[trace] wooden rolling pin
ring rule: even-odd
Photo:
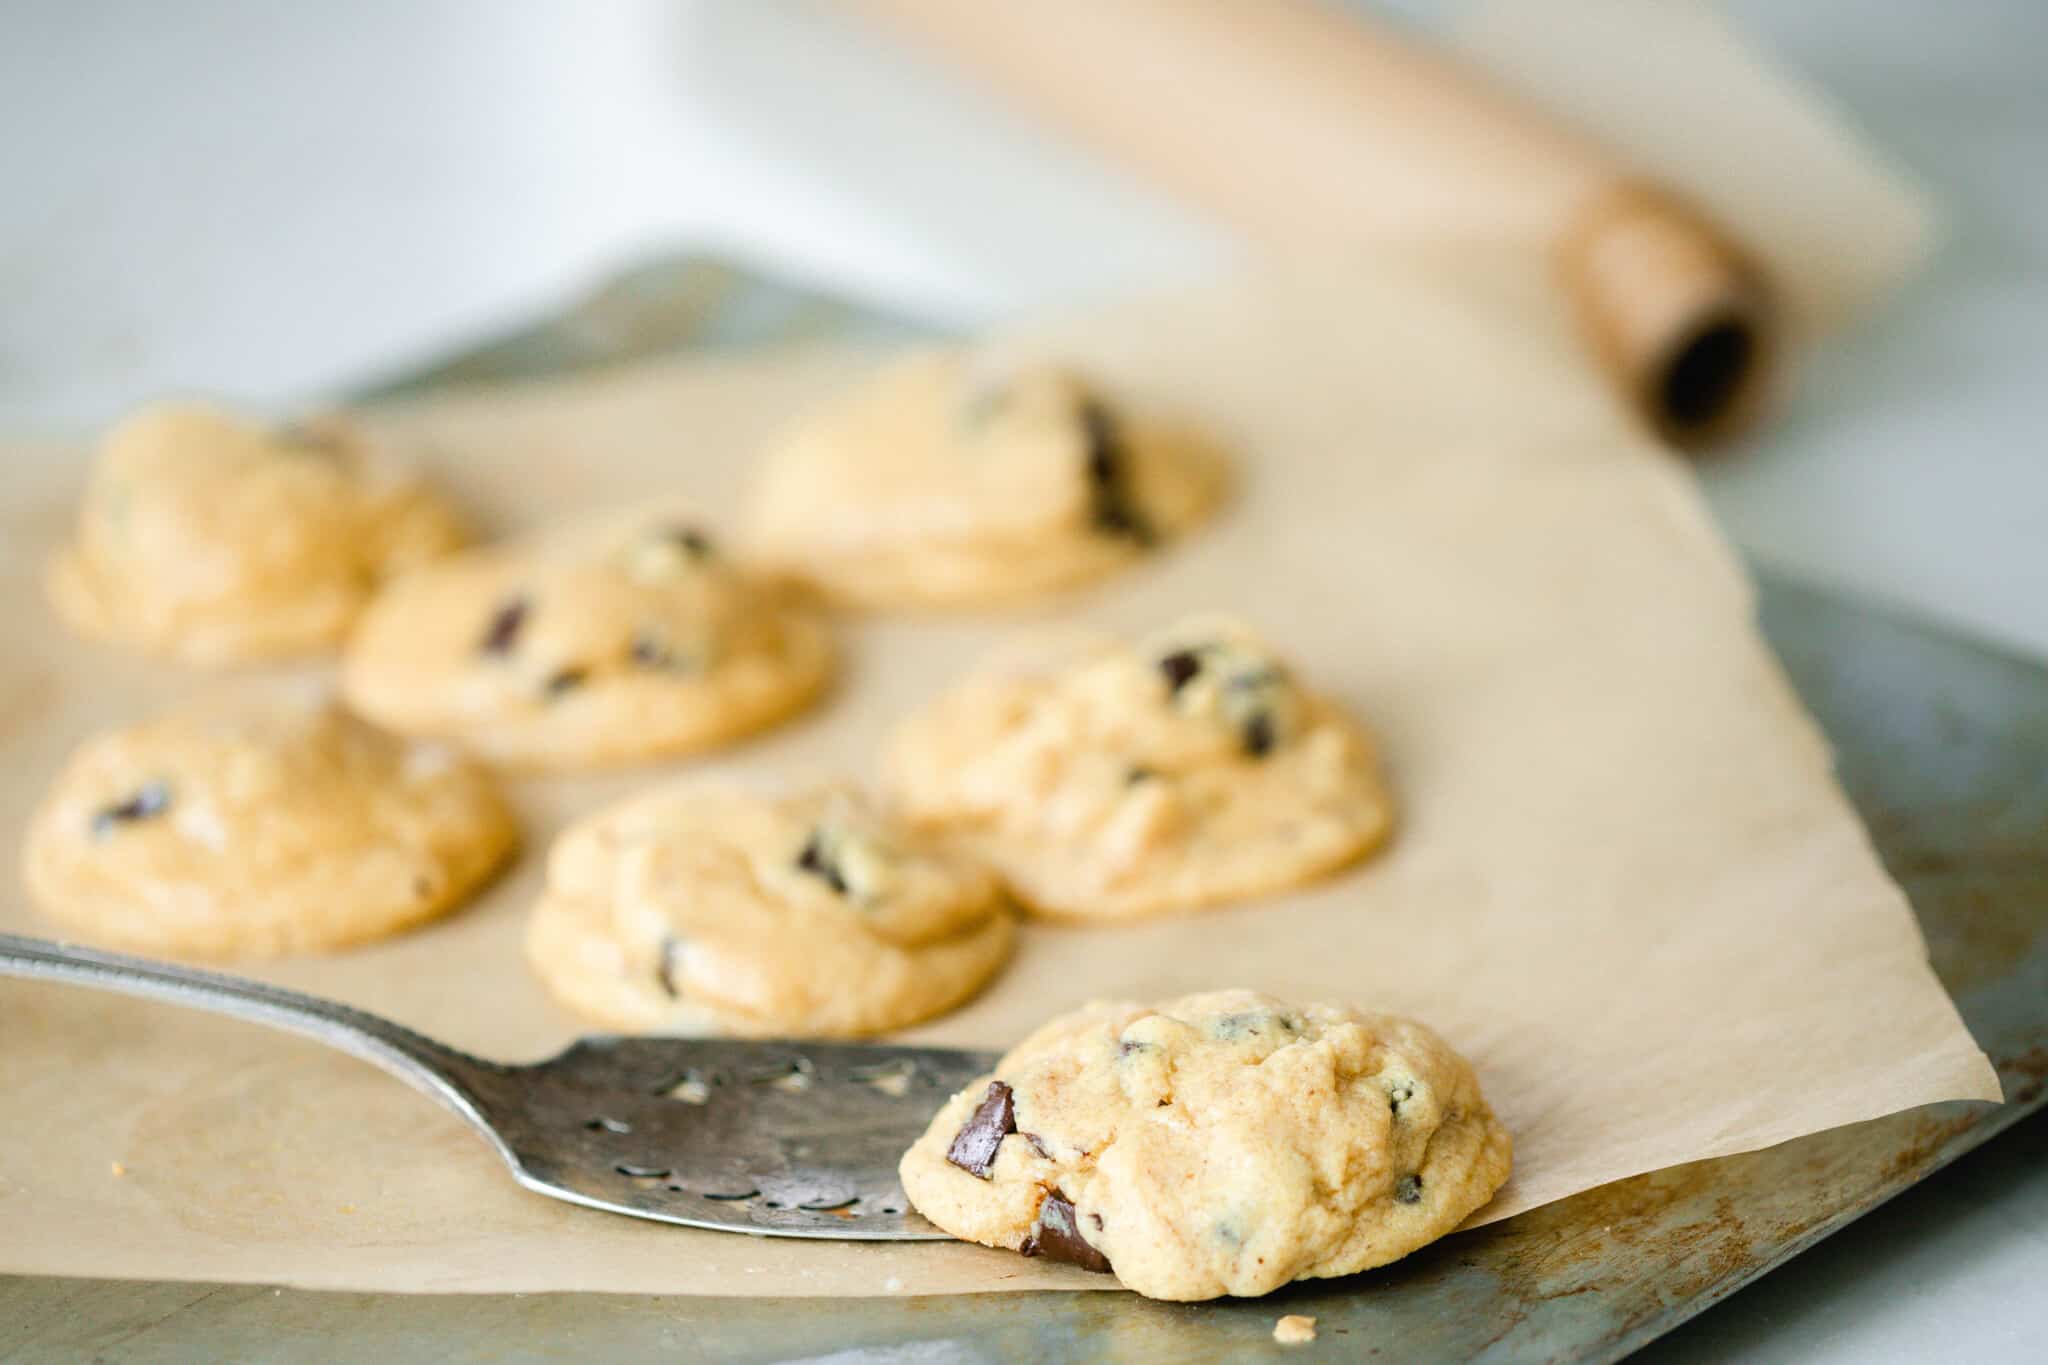
[[[1771,367],[1773,326],[1768,289],[1728,239],[1686,206],[1626,173],[1601,148],[1553,125],[1437,54],[1314,0],[854,0],[853,6],[1003,91],[1026,110],[1050,117],[1087,142],[1277,250],[1296,252],[1351,249],[1375,241],[1533,241],[1550,251],[1592,347],[1635,405],[1672,441],[1693,448],[1738,429],[1757,412]]]

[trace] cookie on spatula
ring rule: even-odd
[[[1183,1300],[1262,1295],[1294,1280],[1345,1275],[1394,1261],[1454,1229],[1507,1181],[1512,1143],[1481,1094],[1472,1067],[1429,1029],[1413,1020],[1330,1005],[1293,1006],[1252,991],[1230,990],[1184,997],[1155,1007],[1101,1002],[1048,1022],[950,1100],[900,1164],[903,1187],[920,1214],[960,1238],[1109,1273],[1148,1298]]]

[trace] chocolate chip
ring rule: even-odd
[[[1134,786],[1148,781],[1155,780],[1160,776],[1157,770],[1141,765],[1134,765],[1127,770],[1125,777],[1126,786]]]
[[[1119,492],[1098,496],[1091,515],[1092,524],[1104,534],[1127,538],[1142,549],[1154,544],[1154,534]]]
[[[1169,654],[1160,659],[1157,665],[1167,681],[1170,696],[1177,696],[1183,688],[1199,674],[1202,666],[1199,653],[1192,649],[1182,649]]]
[[[680,525],[663,528],[659,534],[681,547],[695,560],[708,559],[715,551],[714,541],[704,532],[695,526]]]
[[[549,676],[544,683],[544,693],[550,699],[559,697],[582,686],[588,681],[589,671],[581,666],[569,666],[558,670]]]
[[[1410,1173],[1400,1176],[1395,1184],[1394,1197],[1397,1202],[1406,1205],[1413,1205],[1420,1202],[1422,1194],[1422,1182],[1419,1175]]]
[[[1020,1248],[1023,1255],[1068,1262],[1092,1271],[1107,1273],[1113,1271],[1110,1261],[1082,1236],[1076,1218],[1075,1208],[1060,1190],[1052,1190],[1042,1201],[1034,1227]]]
[[[1105,406],[1090,399],[1082,408],[1081,419],[1087,442],[1086,452],[1087,472],[1090,483],[1098,488],[1110,488],[1121,478],[1119,434],[1114,419]]]
[[[1093,399],[1084,402],[1080,415],[1086,441],[1085,470],[1090,492],[1090,519],[1094,528],[1106,534],[1127,538],[1143,548],[1156,541],[1151,526],[1131,500],[1127,482],[1126,460],[1115,420],[1105,405]]]
[[[641,634],[634,637],[629,648],[629,654],[633,663],[642,667],[660,670],[679,670],[685,667],[685,661],[657,637],[651,634]]]
[[[1388,1095],[1392,1114],[1398,1118],[1402,1105],[1413,1098],[1416,1086],[1412,1080],[1403,1080],[1389,1087]]]
[[[1019,1134],[1030,1146],[1036,1155],[1043,1159],[1051,1159],[1051,1153],[1040,1136],[1034,1133],[1020,1132]]]
[[[152,781],[145,784],[126,800],[96,812],[91,821],[91,832],[95,838],[104,837],[120,825],[150,819],[163,813],[170,806],[171,796],[169,785],[161,781]]]
[[[1016,1130],[1011,1087],[1000,1081],[992,1081],[980,1103],[956,1134],[947,1151],[947,1161],[981,1179],[990,1179],[994,1161],[1003,1138]]]
[[[1260,1010],[1235,1013],[1217,1017],[1210,1024],[1210,1034],[1221,1041],[1238,1041],[1259,1036],[1267,1031],[1268,1027],[1278,1022],[1272,1012]]]
[[[1100,531],[1111,536],[1126,537],[1141,545],[1149,544],[1149,534],[1120,496],[1105,494],[1097,499],[1091,515],[1092,524]]]
[[[845,896],[850,889],[843,873],[831,856],[822,831],[812,831],[796,862],[798,869],[818,877],[836,894]]]
[[[655,974],[656,982],[670,999],[679,999],[681,995],[678,978],[682,964],[684,942],[680,937],[669,935],[662,938]]]
[[[1275,735],[1272,717],[1268,712],[1256,712],[1247,719],[1244,725],[1242,739],[1245,751],[1250,757],[1261,758],[1268,754],[1275,745]]]
[[[501,605],[490,621],[478,647],[480,652],[490,655],[505,655],[513,649],[523,629],[530,611],[530,602],[522,597],[512,599]]]
[[[1118,1054],[1119,1058],[1125,1058],[1139,1052],[1154,1049],[1157,1045],[1149,1042],[1126,1040],[1120,1040]]]

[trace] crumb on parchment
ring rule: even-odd
[[[1277,1319],[1272,1335],[1275,1341],[1282,1344],[1304,1344],[1316,1340],[1315,1317],[1289,1314]]]
[[[121,1162],[117,1160],[110,1163],[111,1175],[116,1178],[126,1177],[127,1172],[127,1167]]]

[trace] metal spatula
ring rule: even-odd
[[[521,1184],[538,1193],[599,1209],[697,1227],[764,1235],[867,1240],[930,1240],[947,1236],[910,1210],[896,1177],[897,1162],[947,1096],[993,1066],[996,1054],[894,1045],[595,1036],[582,1039],[555,1058],[532,1065],[504,1065],[469,1056],[367,1012],[259,982],[26,937],[0,935],[0,973],[108,989],[199,1008],[302,1034],[373,1063],[438,1099],[479,1129]]]

